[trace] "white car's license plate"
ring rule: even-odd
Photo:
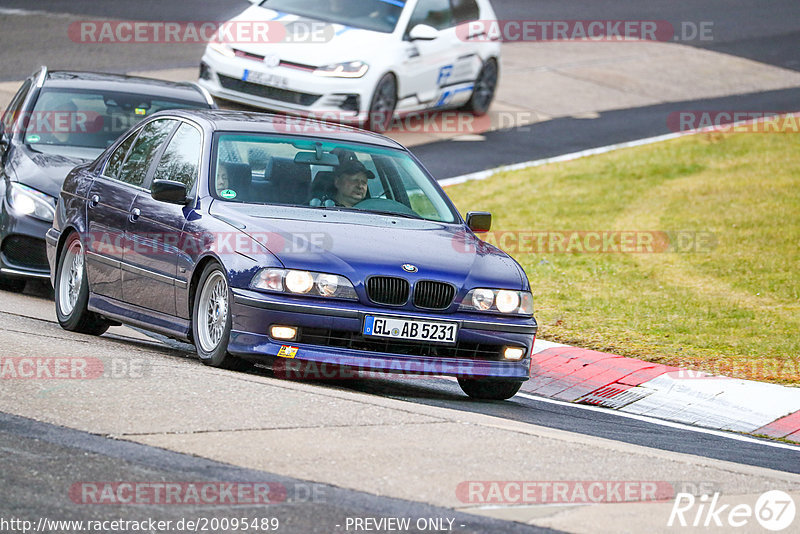
[[[242,80],[264,85],[282,88],[288,88],[288,78],[274,74],[270,74],[257,71],[245,70],[242,77]]]
[[[450,322],[438,322],[402,319],[393,317],[365,316],[363,335],[397,339],[414,340],[447,343],[455,343],[457,338],[458,324]]]

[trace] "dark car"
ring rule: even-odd
[[[135,123],[162,109],[216,107],[206,91],[193,83],[176,83],[130,76],[82,72],[50,71],[43,67],[25,80],[2,117],[0,133],[0,233],[0,286],[9,289],[20,289],[27,278],[49,278],[44,239],[45,232],[51,227],[57,198],[64,178],[74,166],[94,159]]]
[[[342,377],[351,370],[456,376],[467,395],[500,400],[513,396],[528,377],[536,328],[529,283],[521,267],[501,250],[478,239],[472,231],[488,230],[492,219],[489,213],[470,212],[464,221],[437,183],[405,148],[386,137],[350,128],[257,113],[181,110],[159,113],[141,123],[92,162],[75,168],[64,181],[53,228],[47,234],[47,252],[52,270],[58,321],[66,330],[102,334],[111,322],[127,323],[194,343],[201,361],[212,366],[237,367],[247,360],[262,361],[289,377]],[[341,192],[359,199],[348,207]]]

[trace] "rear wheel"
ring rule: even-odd
[[[225,274],[217,263],[211,263],[206,266],[201,275],[197,292],[197,296],[194,302],[192,319],[193,337],[198,355],[203,363],[210,366],[231,369],[241,370],[251,367],[250,363],[230,355],[227,351],[232,324],[230,309],[230,291]]]
[[[472,94],[469,101],[464,105],[464,109],[478,115],[483,115],[487,113],[494,97],[498,81],[498,77],[499,71],[497,62],[494,58],[490,58],[483,66],[475,82]]]
[[[62,328],[71,331],[92,335],[99,335],[105,332],[111,324],[95,313],[88,311],[88,283],[84,261],[84,249],[78,234],[72,233],[67,239],[61,252],[56,268],[55,291],[55,303],[57,318]]]
[[[383,132],[390,128],[397,102],[397,86],[395,78],[392,74],[385,74],[378,83],[374,92],[368,113],[367,122],[367,128],[372,131],[379,132]]]
[[[514,396],[521,388],[522,382],[516,381],[504,380],[474,379],[458,378],[458,382],[463,391],[471,398],[486,400],[505,400]]]

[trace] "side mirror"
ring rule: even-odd
[[[418,24],[412,28],[408,35],[411,41],[419,40],[428,41],[435,40],[439,35],[439,31],[431,26],[424,24]]]
[[[187,189],[185,184],[170,180],[154,180],[151,186],[151,194],[152,198],[158,201],[182,205],[186,204],[187,200]]]
[[[466,216],[466,221],[467,225],[473,232],[480,233],[487,232],[491,229],[492,215],[488,212],[468,212]]]

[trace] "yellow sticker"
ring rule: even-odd
[[[146,115],[146,111],[148,111],[144,108],[135,108],[135,110],[134,110],[136,115]]]
[[[280,357],[290,358],[294,358],[298,351],[298,347],[286,346],[281,346],[281,347],[277,355]]]

